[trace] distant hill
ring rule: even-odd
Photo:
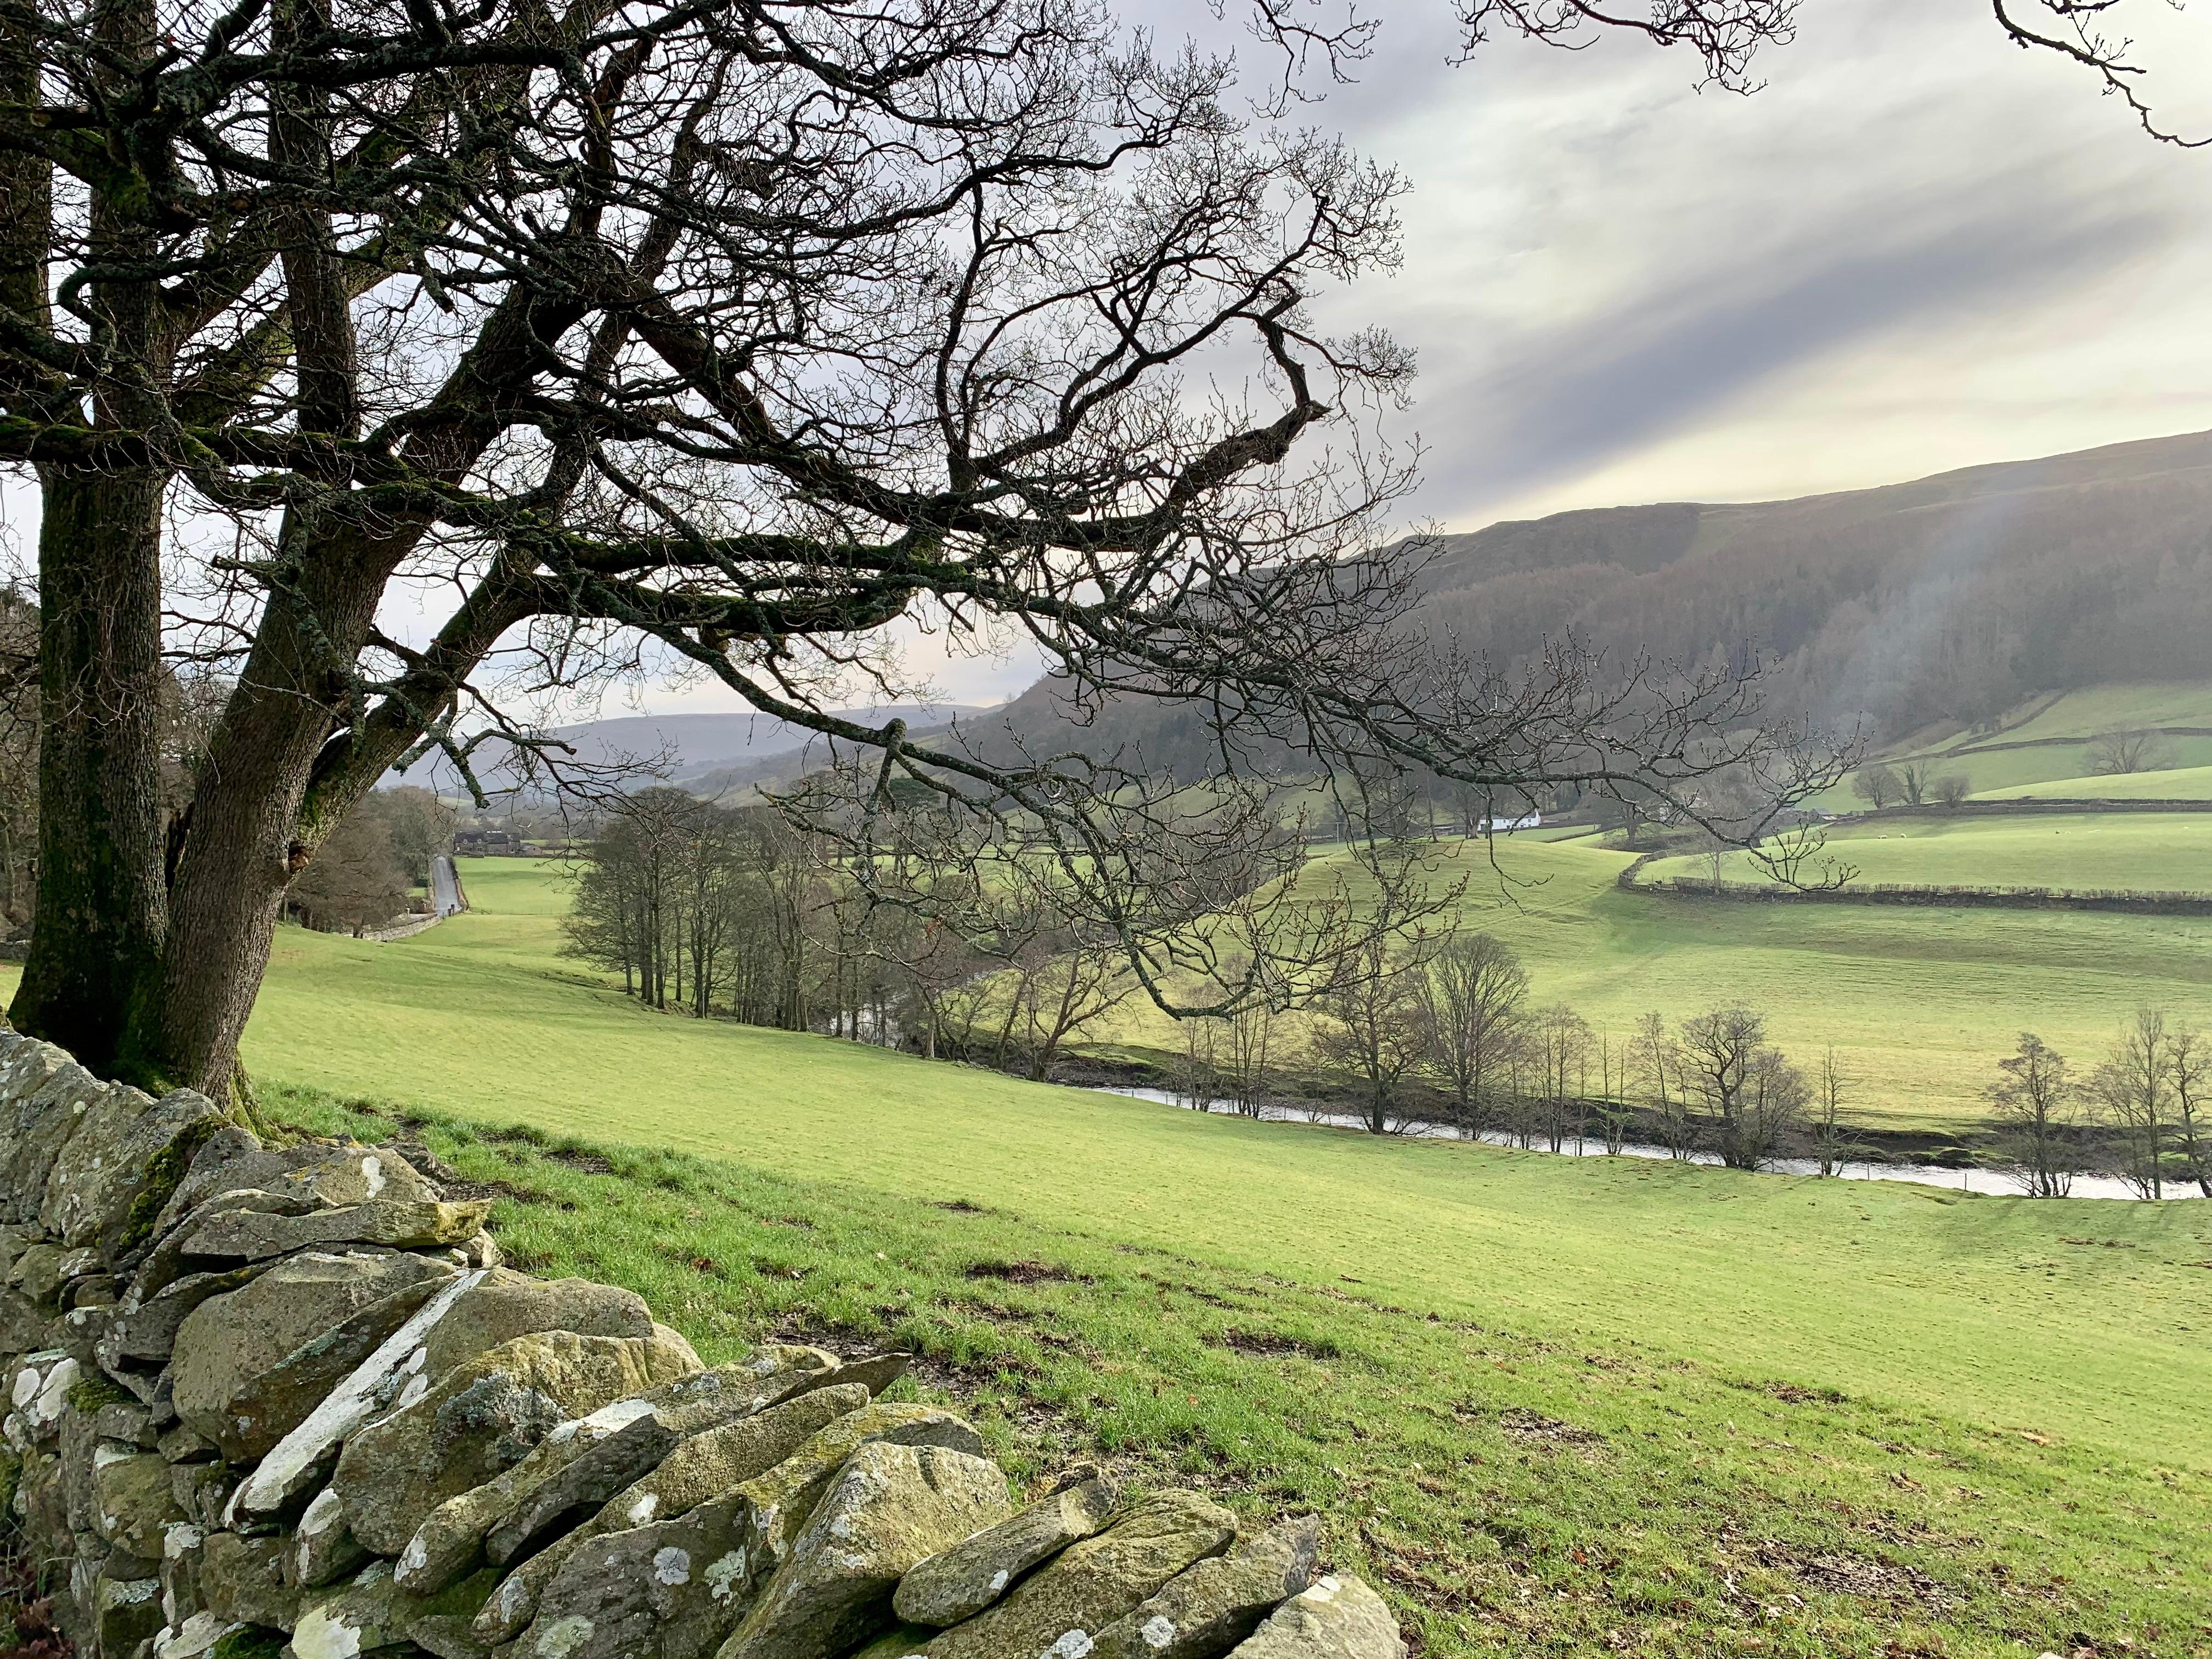
[[[1573,511],[1429,540],[1415,621],[1504,665],[1528,659],[1571,629],[1622,665],[1639,657],[1687,665],[1724,662],[1752,647],[1766,655],[1774,706],[1840,726],[1864,718],[1880,739],[1936,736],[1992,725],[2033,695],[2119,682],[2212,680],[2212,433],[2198,433],[2038,459],[1977,466],[1892,486],[1759,504],[1667,503]],[[1131,704],[1105,715],[1085,742],[1093,749],[1136,742],[1156,764],[1182,767],[1203,758],[1202,726],[1196,714]],[[1007,709],[1016,726],[1031,731],[1054,723],[1049,683],[1039,683]]]
[[[579,759],[601,764],[668,757],[672,777],[685,778],[779,754],[793,754],[820,738],[805,729],[760,712],[615,717],[556,729],[554,734],[577,746]],[[878,726],[897,717],[916,728],[939,726],[982,712],[969,705],[896,704],[835,711],[841,718]]]
[[[1422,620],[1500,659],[1521,657],[1570,627],[1616,657],[1711,662],[1751,645],[1769,654],[1777,697],[1788,706],[1838,723],[1867,714],[1887,736],[1947,723],[1964,727],[1994,721],[2033,694],[2109,683],[2212,678],[2212,432],[2124,444],[2045,459],[1978,466],[1882,488],[1751,505],[1679,503],[1572,512],[1437,538],[1425,577]]]
[[[574,747],[574,763],[612,770],[641,784],[659,780],[709,794],[794,772],[808,763],[810,744],[818,756],[824,740],[805,729],[760,712],[619,716],[555,728],[549,734]],[[918,735],[986,712],[976,706],[945,703],[887,705],[834,711],[844,719],[879,726],[895,717],[905,719]]]

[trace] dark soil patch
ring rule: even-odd
[[[1761,1394],[1787,1404],[1818,1403],[1839,1405],[1849,1403],[1849,1395],[1831,1388],[1806,1386],[1780,1380],[1734,1382],[1729,1385],[1746,1391]]]
[[[576,1211],[576,1203],[528,1186],[495,1178],[483,1181],[457,1179],[440,1183],[447,1201],[459,1202],[486,1199],[503,1199],[520,1204],[532,1206],[550,1206],[566,1212]]]
[[[1879,1558],[1846,1552],[1824,1552],[1807,1556],[1770,1543],[1759,1551],[1764,1565],[1785,1568],[1812,1589],[1897,1605],[1913,1604],[1935,1613],[1954,1609],[1964,1604],[1960,1597],[1940,1581],[1915,1568]]]
[[[967,1268],[965,1276],[970,1279],[992,1280],[1022,1285],[1051,1282],[1084,1282],[1081,1276],[1041,1261],[1030,1260],[1010,1262],[984,1261],[973,1264]]]
[[[965,1214],[982,1214],[988,1212],[985,1207],[963,1199],[945,1201],[934,1201],[934,1206],[951,1212]]]
[[[1250,1357],[1270,1358],[1294,1355],[1317,1359],[1335,1358],[1340,1351],[1334,1343],[1323,1339],[1314,1342],[1277,1333],[1251,1332],[1230,1329],[1212,1340],[1218,1345]]]
[[[1501,1413],[1498,1420],[1500,1429],[1513,1438],[1528,1442],[1580,1445],[1603,1444],[1603,1437],[1596,1432],[1531,1410],[1513,1407]]]

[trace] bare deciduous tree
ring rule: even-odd
[[[1228,64],[1154,51],[1088,0],[933,0],[859,9],[816,0],[536,3],[376,0],[211,8],[192,0],[8,0],[0,6],[0,457],[38,481],[43,709],[39,906],[13,1020],[106,1073],[226,1092],[283,891],[357,799],[397,764],[433,750],[472,785],[487,741],[560,771],[562,746],[498,707],[501,686],[550,692],[674,659],[718,678],[753,707],[884,758],[884,775],[983,815],[1010,815],[1066,866],[1086,924],[1173,908],[1142,848],[1190,778],[975,740],[925,745],[830,712],[860,695],[901,700],[884,632],[897,621],[1033,644],[1081,710],[1128,694],[1197,710],[1228,770],[1282,743],[1307,774],[1348,768],[1633,795],[1697,818],[1688,785],[1717,765],[1758,775],[1763,805],[1729,832],[1757,840],[1779,804],[1833,781],[1834,762],[1761,714],[1755,679],[1596,662],[1569,645],[1512,680],[1399,630],[1422,553],[1368,557],[1412,475],[1364,422],[1406,394],[1411,357],[1378,330],[1324,335],[1313,297],[1396,260],[1399,179],[1321,136],[1233,118]],[[166,612],[171,643],[227,688],[185,811],[163,796],[159,709]],[[379,611],[395,581],[453,597],[426,641],[388,637]],[[1119,929],[1146,994],[1165,999],[1162,933]],[[1336,59],[1359,36],[1277,33]],[[1200,999],[1223,1007],[1257,993],[1241,982]]]
[[[1867,1155],[1844,1115],[1844,1103],[1857,1081],[1830,1043],[1825,1049],[1819,1071],[1813,1081],[1808,1125],[1818,1174],[1823,1177],[1841,1177],[1850,1162]]]
[[[1455,934],[1438,947],[1426,965],[1421,988],[1430,1063],[1452,1091],[1462,1133],[1472,1139],[1496,1124],[1498,1080],[1506,1056],[1521,1041],[1528,984],[1527,973],[1511,949],[1490,934],[1478,933]]]
[[[1540,1080],[1533,1102],[1537,1114],[1536,1126],[1550,1152],[1563,1152],[1569,1139],[1581,1139],[1588,1096],[1587,1071],[1595,1035],[1584,1017],[1564,1003],[1536,1009],[1528,1018],[1528,1047]]]
[[[290,887],[290,902],[308,926],[325,931],[349,931],[356,937],[399,915],[406,908],[408,891],[407,877],[394,850],[388,823],[379,813],[356,806],[328,837],[313,861]]]
[[[2163,1198],[2165,1162],[2172,1104],[2173,1047],[2163,1012],[2142,1008],[2124,1029],[2105,1062],[2099,1066],[2092,1085],[2106,1110],[2112,1128],[2118,1175],[2145,1200]]]
[[[1854,794],[1878,811],[1901,796],[1901,786],[1895,772],[1888,765],[1875,763],[1860,768],[1852,776],[1851,786]]]
[[[1757,90],[1753,64],[1762,48],[1794,41],[1800,0],[1655,0],[1641,12],[1598,0],[1454,0],[1469,51],[1498,34],[1513,33],[1571,49],[1585,45],[1597,32],[1610,29],[1640,34],[1662,46],[1685,46],[1701,66],[1703,82],[1738,93]],[[2114,30],[2115,0],[1991,0],[1990,9],[2002,35],[2022,48],[2049,53],[2087,72],[2103,93],[2121,100],[2150,138],[2187,149],[2212,143],[2212,137],[2187,136],[2161,119],[2143,89],[2148,67],[2137,58],[2136,40]],[[1339,53],[1356,55],[1365,44],[1364,36],[1323,36]]]
[[[2091,773],[2100,775],[2120,775],[2155,769],[2165,763],[2164,747],[2160,732],[2146,730],[2112,728],[2099,733],[2091,742],[2088,757]]]
[[[1652,1010],[1639,1018],[1630,1047],[1630,1066],[1650,1110],[1660,1139],[1672,1159],[1685,1162],[1698,1150],[1696,1129],[1690,1115],[1690,1088],[1684,1074],[1685,1055],[1661,1013]]]
[[[1261,1118],[1268,1102],[1279,1015],[1266,1000],[1254,1000],[1224,1018],[1223,1039],[1218,1052],[1218,1072],[1227,1097],[1241,1116]]]
[[[1713,1126],[1717,1152],[1728,1168],[1760,1170],[1779,1155],[1802,1120],[1808,1092],[1802,1073],[1767,1042],[1763,1017],[1742,1004],[1727,1006],[1684,1022],[1679,1029],[1683,1073],[1699,1098]]]
[[[2069,1194],[2087,1150],[2082,1144],[2082,1092],[2070,1078],[2066,1060],[2033,1032],[2021,1032],[2014,1054],[1997,1062],[2002,1079],[1986,1091],[1996,1127],[1999,1154],[2014,1178],[2031,1197],[2063,1197]]]
[[[2212,1123],[2207,1122],[2207,1104],[2212,1104],[2212,1043],[2196,1027],[2175,1026],[2168,1039],[2175,1115],[2175,1128],[2191,1178],[2195,1180],[2203,1196],[2212,1200]]]

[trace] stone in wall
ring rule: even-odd
[[[92,1078],[58,1048],[0,1030],[0,1486],[83,1659],[1401,1659],[1404,1650],[1381,1598],[1345,1574],[1316,1579],[1319,1529],[1310,1519],[1252,1533],[1208,1498],[1170,1491],[1119,1500],[1094,1468],[1075,1469],[1020,1507],[975,1429],[950,1411],[877,1399],[909,1362],[775,1344],[712,1370],[633,1292],[580,1280],[544,1281],[501,1267],[483,1200],[449,1200],[428,1164],[395,1148],[313,1142],[268,1148],[189,1091],[156,1098]]]

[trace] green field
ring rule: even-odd
[[[2098,1058],[2122,1021],[2147,1002],[2212,1024],[2212,918],[1844,904],[1757,904],[1622,891],[1614,878],[1632,856],[1578,842],[1547,847],[1513,839],[1498,844],[1501,878],[1475,850],[1447,846],[1439,873],[1465,873],[1464,923],[1506,939],[1528,964],[1535,998],[1571,1003],[1597,1028],[1621,1038],[1648,1009],[1674,1021],[1736,1000],[1765,1011],[1773,1036],[1802,1060],[1813,1060],[1831,1042],[1856,1078],[1852,1115],[1882,1127],[1948,1131],[1978,1122],[1996,1061],[2027,1027],[2080,1061]],[[1181,1047],[1176,1027],[1148,1006],[1127,1006],[1097,1040],[1168,1054]]]
[[[2118,812],[2114,813],[2044,813],[1996,817],[1984,816],[1884,817],[1837,826],[1827,840],[1830,854],[1858,871],[1851,884],[1984,888],[2036,887],[2088,890],[2212,892],[2212,812]],[[1711,859],[1687,856],[1654,860],[1638,876],[1653,880],[1711,880]],[[1723,856],[1723,882],[1765,882],[1775,878],[1744,853]]]
[[[2100,775],[2056,779],[1987,791],[1979,799],[2039,798],[2057,800],[2094,799],[2212,800],[2212,764],[2157,769],[2123,775]]]
[[[1955,774],[1966,776],[1972,793],[1987,794],[2067,782],[2069,798],[2110,798],[2104,788],[2072,789],[2071,785],[2095,776],[2093,752],[2095,738],[2111,730],[2148,731],[2192,727],[2212,731],[2212,683],[2105,684],[2058,696],[2040,695],[2003,717],[1994,730],[1953,734],[1936,739],[1910,738],[1884,755],[1889,762],[1922,761],[1935,776]],[[2163,769],[2189,769],[2212,767],[2212,736],[2177,732],[2157,738],[2154,763]],[[1861,811],[1864,805],[1845,783],[1816,799],[1814,804],[1833,811]]]
[[[2212,1459],[2203,1342],[2212,1323],[2212,1207],[1977,1199],[1886,1183],[1819,1182],[1623,1160],[1574,1160],[1200,1116],[831,1042],[647,1012],[551,956],[558,883],[538,866],[471,862],[471,914],[390,945],[286,931],[246,1046],[270,1107],[324,1128],[390,1133],[331,1097],[401,1103],[471,1176],[504,1183],[495,1225],[521,1261],[632,1283],[715,1357],[770,1328],[919,1345],[927,1385],[958,1391],[1019,1469],[1101,1453],[1137,1475],[1201,1480],[1250,1511],[1320,1508],[1337,1562],[1373,1574],[1435,1654],[2034,1655],[2082,1635],[2098,1653],[2205,1654],[2212,1628]],[[1563,955],[1620,926],[1584,884],[1536,900],[1583,916]],[[608,1151],[607,1172],[573,1153],[581,1141]]]

